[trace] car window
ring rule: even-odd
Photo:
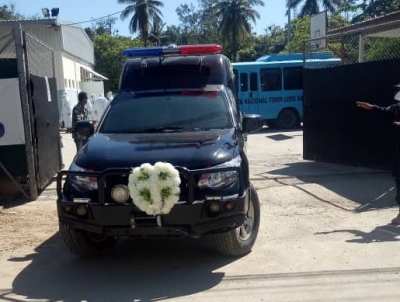
[[[231,117],[228,110],[226,96],[221,92],[191,92],[187,92],[139,95],[125,95],[114,99],[100,127],[99,132],[104,133],[133,133],[152,128],[167,128],[171,127],[181,128],[181,130],[219,129],[232,127]]]

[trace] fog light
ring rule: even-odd
[[[122,185],[116,185],[118,186],[114,186],[111,192],[111,196],[115,202],[119,203],[123,203],[127,201],[129,198],[129,190],[126,186]]]
[[[233,209],[234,208],[234,204],[231,202],[227,202],[225,205],[225,209],[229,211]]]
[[[209,209],[210,211],[214,213],[219,212],[220,210],[220,205],[216,202],[212,202],[211,204],[210,202]]]
[[[78,206],[76,211],[79,216],[84,216],[88,213],[87,212],[86,206],[82,205],[81,205],[79,206]]]
[[[66,212],[70,213],[72,211],[73,207],[71,205],[68,205],[64,206],[65,213]]]

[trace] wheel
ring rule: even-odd
[[[297,112],[293,109],[287,109],[284,109],[279,113],[278,118],[276,123],[279,128],[282,129],[292,129],[298,127],[299,123],[299,117]]]
[[[82,231],[74,229],[68,225],[60,223],[59,231],[63,241],[70,251],[74,254],[80,257],[92,257],[99,256],[106,252],[111,250],[115,247],[117,242],[114,237],[107,237],[89,233]]]
[[[256,240],[258,234],[260,219],[260,205],[258,195],[252,184],[250,190],[250,196],[248,205],[246,207],[246,218],[244,223],[238,228],[222,233],[210,235],[211,244],[220,253],[230,256],[242,256],[250,252]]]

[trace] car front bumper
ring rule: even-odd
[[[246,216],[246,211],[249,200],[249,190],[241,187],[237,195],[200,200],[194,200],[193,193],[189,189],[186,201],[179,201],[167,215],[150,216],[141,211],[131,202],[120,204],[116,203],[100,189],[98,193],[99,197],[94,203],[89,199],[75,199],[64,195],[61,182],[62,176],[84,174],[88,173],[61,171],[57,178],[57,207],[59,222],[69,225],[73,228],[93,233],[111,236],[183,236],[198,237],[210,233],[224,232],[238,227],[243,224]],[[104,187],[106,176],[120,173],[124,173],[128,171],[114,170],[97,175],[99,182],[99,188]],[[219,211],[210,211],[211,207],[219,208]],[[190,173],[186,173],[186,177],[191,178]]]

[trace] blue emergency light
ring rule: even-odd
[[[128,49],[124,50],[122,54],[127,57],[148,57],[168,55],[199,55],[216,54],[222,52],[222,46],[215,44],[204,44],[188,45],[184,45],[178,46],[173,44],[168,46],[155,47],[133,48]]]

